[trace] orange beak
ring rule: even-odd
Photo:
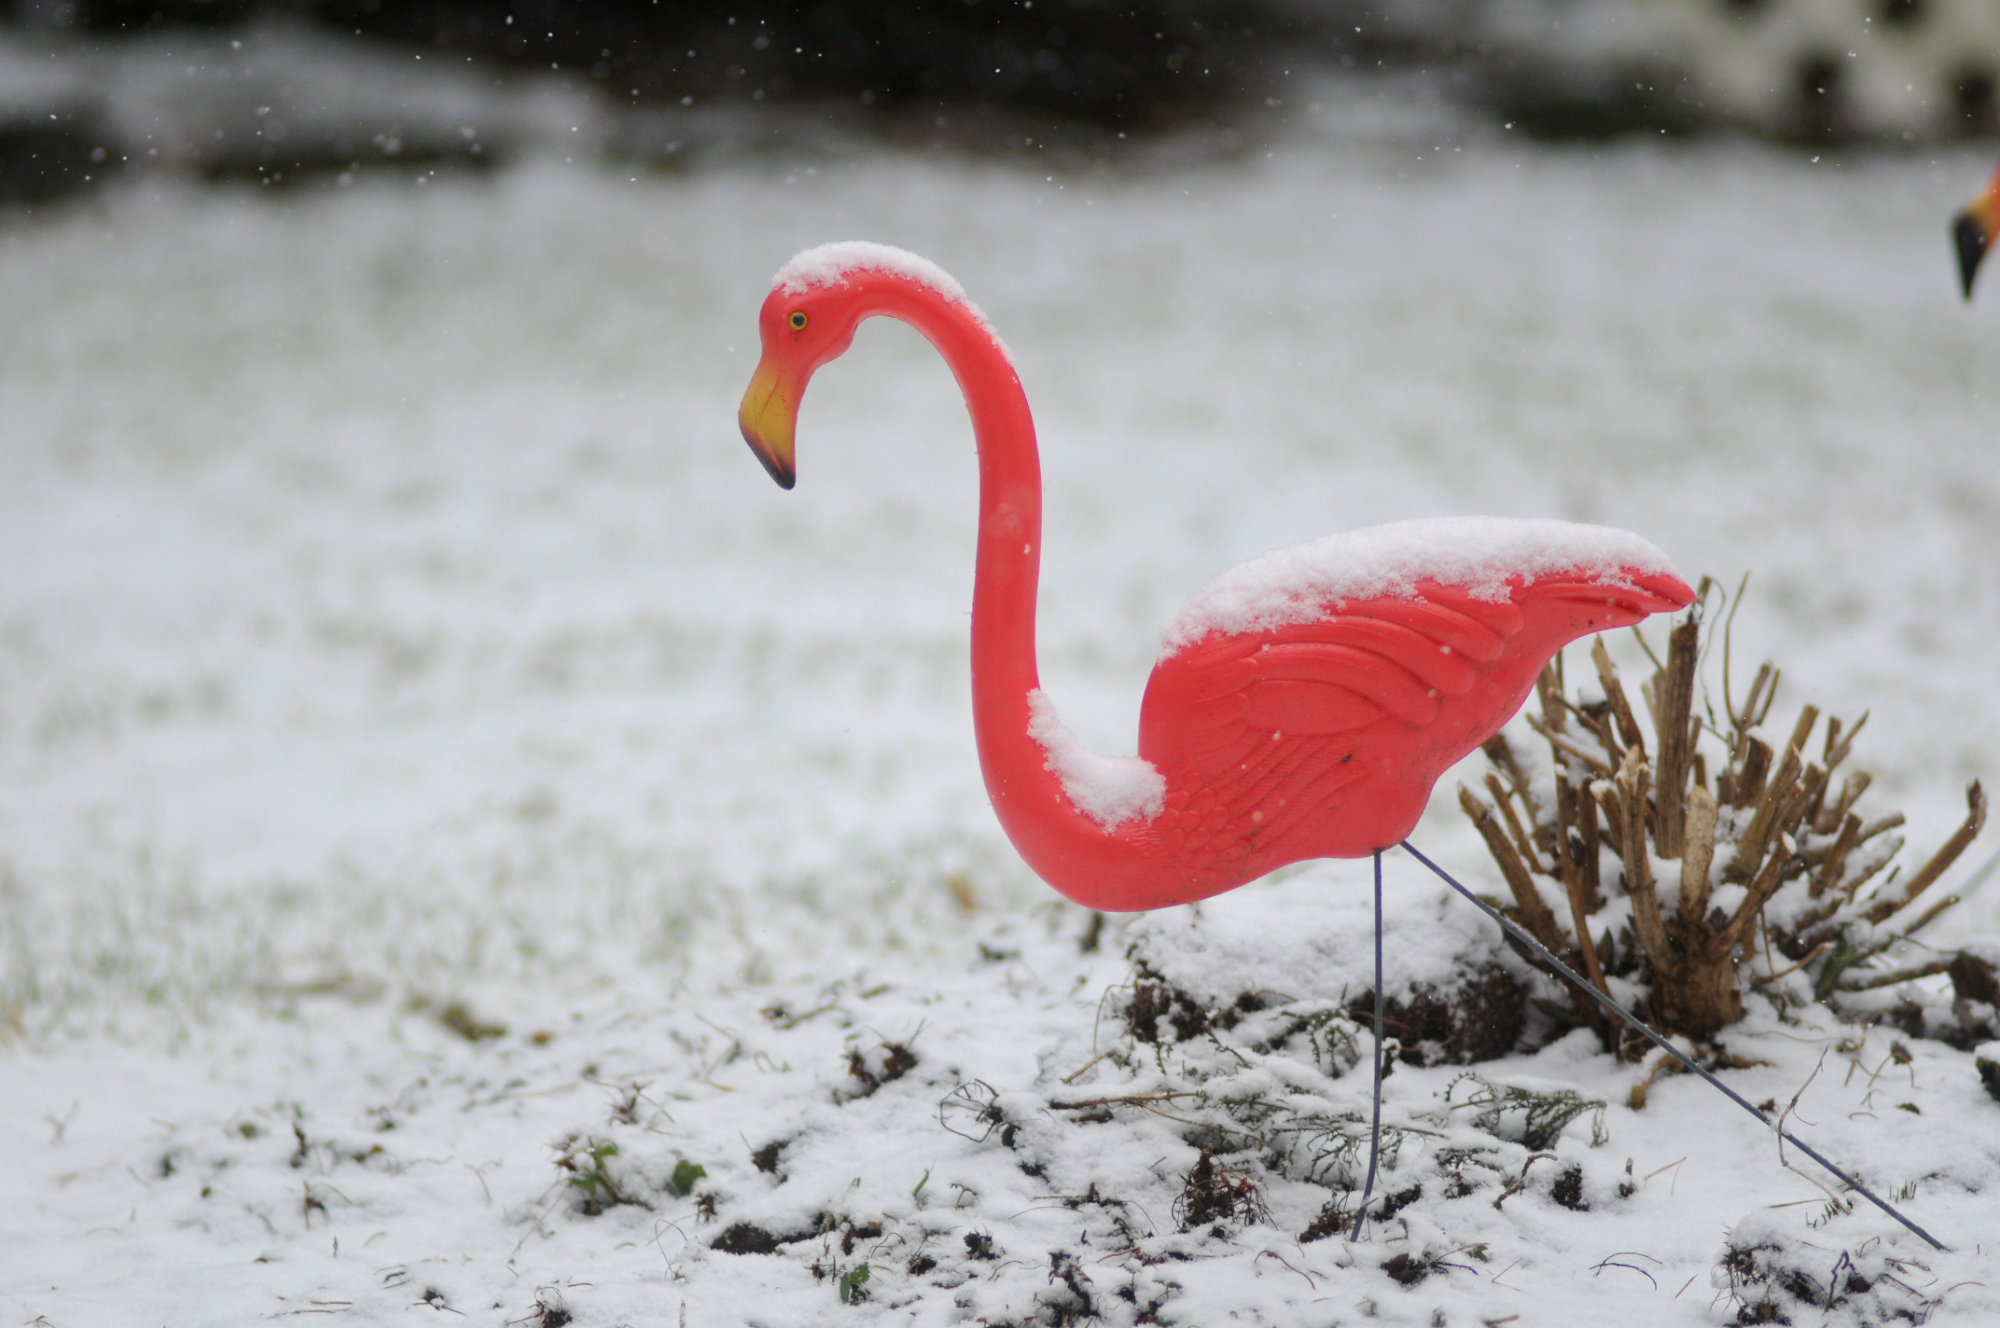
[[[762,357],[743,398],[739,411],[739,425],[744,439],[780,487],[789,490],[795,485],[794,439],[798,408],[806,381],[767,353]]]
[[[1986,254],[2000,234],[2000,172],[1994,178],[1980,195],[1954,218],[1952,230],[1964,298],[1970,300],[1977,272]]]

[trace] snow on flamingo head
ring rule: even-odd
[[[772,289],[796,294],[816,288],[843,284],[849,272],[874,271],[899,275],[931,288],[953,302],[968,303],[963,287],[939,266],[924,257],[896,247],[868,241],[839,241],[821,245],[795,254],[773,277]]]
[[[953,326],[976,328],[987,343],[976,354],[997,353],[1004,368],[1011,370],[1011,358],[981,311],[966,298],[963,288],[937,265],[906,250],[869,242],[851,241],[822,245],[795,255],[774,277],[759,318],[762,355],[739,412],[739,424],[747,442],[779,485],[789,489],[795,481],[794,435],[798,405],[813,372],[849,349],[858,323],[871,316],[886,314],[913,322],[935,342]]]

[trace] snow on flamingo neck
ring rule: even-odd
[[[1531,582],[1539,576],[1581,573],[1604,584],[1627,584],[1627,573],[1678,575],[1664,553],[1642,537],[1612,528],[1553,520],[1472,517],[1408,520],[1330,536],[1266,554],[1224,573],[1201,591],[1163,635],[1163,660],[1212,633],[1231,635],[1310,621],[1322,615],[1326,606],[1352,600],[1414,597],[1418,582],[1427,580],[1464,589],[1476,599],[1500,601],[1510,597],[1509,580]]]
[[[1142,758],[1109,758],[1096,755],[1085,748],[1059,720],[1054,705],[1039,688],[1027,693],[1030,716],[1028,734],[1047,752],[1046,768],[1055,773],[1076,808],[1107,831],[1134,819],[1152,820],[1165,806],[1166,780],[1156,767]]]

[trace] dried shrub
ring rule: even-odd
[[[1531,759],[1503,734],[1486,743],[1488,800],[1461,785],[1460,804],[1483,837],[1512,895],[1511,917],[1608,995],[1607,977],[1631,977],[1648,989],[1640,1012],[1661,1030],[1703,1039],[1744,1017],[1744,964],[1762,952],[1770,961],[1759,982],[1804,972],[1815,998],[1838,1006],[1838,996],[1946,971],[1946,962],[1910,968],[1884,967],[1884,956],[1958,901],[1952,894],[1909,912],[1969,845],[1985,823],[1986,799],[1978,783],[1969,786],[1966,822],[1929,860],[1905,878],[1892,863],[1902,846],[1900,812],[1865,820],[1855,809],[1872,778],[1860,769],[1835,780],[1868,716],[1849,726],[1807,704],[1783,738],[1766,727],[1782,675],[1767,662],[1739,707],[1729,693],[1726,642],[1721,716],[1694,708],[1702,628],[1699,606],[1671,630],[1666,658],[1639,690],[1652,725],[1650,743],[1601,638],[1590,651],[1601,700],[1570,695],[1559,657],[1538,681],[1539,712],[1526,721],[1547,743],[1553,781],[1538,783]],[[1570,991],[1572,1019],[1597,1030],[1608,1047],[1643,1048],[1582,992]]]
[[[1584,1098],[1573,1089],[1536,1090],[1495,1083],[1477,1074],[1467,1073],[1456,1077],[1446,1089],[1445,1099],[1453,1111],[1472,1109],[1471,1124],[1489,1134],[1518,1141],[1533,1153],[1551,1149],[1570,1122],[1591,1113],[1591,1146],[1596,1147],[1607,1141],[1604,1124],[1605,1101]],[[1453,1100],[1460,1084],[1469,1082],[1472,1086],[1462,1100]]]
[[[1344,1193],[1336,1193],[1297,1237],[1301,1244],[1345,1234],[1353,1224],[1353,1213],[1348,1206],[1348,1196]]]
[[[1251,1049],[1260,1055],[1269,1055],[1298,1044],[1305,1049],[1312,1064],[1329,1078],[1339,1078],[1361,1062],[1363,1055],[1357,1033],[1361,1025],[1360,1018],[1332,1003],[1298,1002],[1286,1010],[1282,1023],[1268,1035],[1251,1043]],[[1385,1022],[1397,1004],[1392,1000],[1385,1000]],[[1372,1020],[1372,992],[1365,1004]]]
[[[1270,1155],[1283,1173],[1314,1183],[1355,1190],[1361,1186],[1367,1169],[1368,1148],[1372,1137],[1371,1118],[1359,1111],[1326,1112],[1290,1112],[1272,1109],[1256,1120],[1269,1147]],[[1384,1122],[1381,1130],[1379,1154],[1383,1170],[1396,1167],[1405,1137],[1417,1132]]]
[[[948,1131],[976,1142],[983,1142],[997,1130],[1012,1130],[998,1104],[998,1093],[989,1084],[975,1079],[958,1084],[939,1102],[939,1123]]]
[[[1852,1250],[1781,1236],[1769,1224],[1749,1223],[1730,1234],[1713,1281],[1735,1307],[1737,1324],[1827,1322],[1835,1311],[1845,1311],[1843,1321],[1870,1324],[1925,1323],[1943,1299],[1925,1290],[1933,1281],[1927,1264],[1900,1256],[1875,1238]]]
[[[1370,989],[1341,1002],[1301,1001],[1267,992],[1243,991],[1231,1001],[1213,1007],[1167,980],[1142,962],[1136,964],[1129,1002],[1125,1010],[1126,1033],[1135,1041],[1162,1050],[1238,1029],[1249,1017],[1280,1006],[1285,1013],[1279,1026],[1254,1043],[1259,1054],[1268,1054],[1299,1038],[1309,1047],[1314,1061],[1332,1078],[1345,1073],[1364,1057],[1354,1037],[1355,1026],[1372,1027],[1375,997]],[[1465,971],[1446,986],[1421,981],[1384,995],[1384,1036],[1397,1040],[1399,1060],[1414,1066],[1478,1063],[1511,1054],[1526,1027],[1529,989],[1497,963],[1487,962]]]
[[[1247,1223],[1268,1221],[1268,1214],[1257,1185],[1247,1176],[1231,1170],[1215,1161],[1215,1150],[1206,1146],[1186,1178],[1183,1191],[1174,1204],[1174,1216],[1182,1232],[1226,1220],[1239,1220]]]
[[[1050,1255],[1051,1270],[1049,1277],[1052,1289],[1042,1295],[1045,1321],[1053,1328],[1067,1328],[1071,1324],[1099,1319],[1094,1299],[1089,1290],[1091,1281],[1077,1257],[1065,1251],[1052,1251]]]

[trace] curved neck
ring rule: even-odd
[[[1037,719],[1029,698],[1038,692],[1035,621],[1041,538],[1041,482],[1034,428],[1022,385],[1004,349],[976,311],[908,278],[871,273],[859,292],[860,316],[894,316],[919,330],[949,363],[968,405],[977,445],[980,480],[980,515],[971,637],[975,733],[986,789],[1002,828],[1027,864],[1053,887],[1089,908],[1143,908],[1157,873],[1157,836],[1145,823],[1129,821],[1109,830],[1080,811],[1051,767],[1051,753],[1030,732]]]
[[[888,277],[868,284],[862,317],[878,314],[897,318],[918,330],[945,359],[961,388],[971,419],[978,453],[980,509],[971,638],[975,732],[987,787],[1005,828],[1018,844],[1017,819],[1036,788],[1052,793],[1045,752],[1029,735],[1028,694],[1038,688],[1035,624],[1041,543],[1041,481],[1035,430],[1024,390],[1004,349],[976,312],[925,285]]]

